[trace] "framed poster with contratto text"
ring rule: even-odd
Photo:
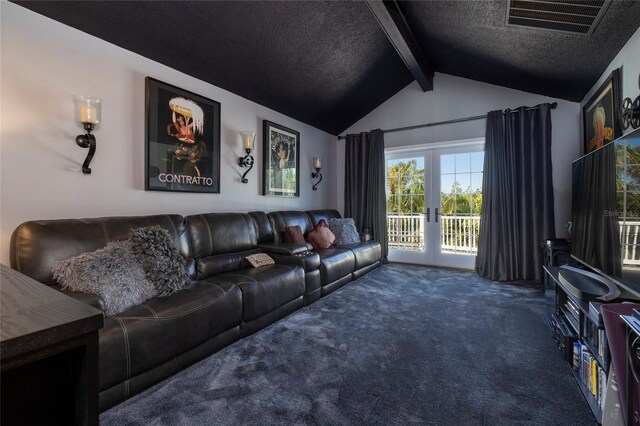
[[[145,189],[156,191],[213,193],[220,193],[220,117],[221,103],[212,100],[151,78],[146,77],[146,146]]]

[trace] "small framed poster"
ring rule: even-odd
[[[263,120],[263,195],[290,197],[294,197],[299,196],[300,154],[300,134],[296,131],[266,120]]]
[[[622,134],[619,122],[619,107],[621,102],[620,69],[615,69],[585,105],[582,111],[584,143],[584,155],[603,146],[617,138]]]
[[[220,119],[221,103],[212,100],[151,78],[146,77],[146,104],[145,189],[157,191],[213,193],[220,193],[220,139],[221,123]]]

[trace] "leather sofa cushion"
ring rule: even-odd
[[[316,251],[320,257],[321,268],[321,281],[323,286],[350,275],[354,271],[355,263],[355,257],[351,250],[343,248],[329,248],[331,249],[319,250]]]
[[[186,216],[186,221],[192,248],[192,256],[197,259],[203,258],[208,256],[245,251],[257,248],[257,233],[254,221],[248,214],[240,213],[212,213],[206,214]]]
[[[285,227],[300,226],[302,233],[305,238],[309,231],[313,230],[313,227],[306,213],[302,211],[278,211],[274,212],[271,212],[267,214],[271,222],[272,227],[274,231],[274,242],[284,242],[283,230]]]
[[[99,358],[100,380],[100,390],[106,389],[116,384],[146,371],[240,324],[242,311],[242,296],[239,288],[231,283],[226,282],[211,283],[200,280],[192,289],[180,292],[168,297],[156,297],[113,317],[108,317],[103,328],[100,332]]]
[[[270,256],[279,264],[297,266],[299,266],[303,268],[305,272],[308,272],[316,270],[320,267],[320,256],[314,252],[307,251],[302,253],[289,255],[290,254],[270,253]]]
[[[255,224],[257,232],[258,243],[266,243],[274,241],[274,234],[272,226],[268,216],[265,212],[259,211],[253,211],[248,213],[248,214],[253,220]]]
[[[248,267],[246,256],[260,252],[257,245],[257,229],[254,221],[248,214],[240,213],[212,213],[208,214],[186,216],[186,222],[191,244],[192,256],[197,260],[197,278],[201,280],[222,273]]]
[[[341,218],[340,214],[337,210],[331,209],[323,209],[319,210],[312,210],[306,211],[306,212],[314,228],[322,218],[328,223],[330,219],[335,218]]]
[[[55,284],[52,274],[52,267],[55,262],[73,257],[88,252],[103,248],[108,242],[128,239],[131,229],[158,225],[166,229],[169,233],[180,254],[185,257],[191,257],[190,253],[187,232],[181,215],[157,215],[155,216],[107,217],[98,218],[31,221],[21,224],[13,233],[11,238],[10,261],[12,268],[36,280],[46,284]]]
[[[268,253],[273,253],[287,255],[294,255],[304,253],[310,250],[309,245],[305,242],[304,244],[286,243],[270,243],[262,243],[258,247]]]
[[[247,251],[210,256],[198,259],[197,264],[197,275],[199,279],[204,279],[227,272],[250,267],[249,263],[245,257],[262,252],[260,251],[262,250],[255,249]]]
[[[366,242],[363,242],[351,245],[342,246],[342,248],[347,248],[353,252],[355,256],[355,266],[354,270],[358,270],[373,264],[381,259],[381,247],[379,242],[375,241],[370,241]]]
[[[305,290],[304,273],[302,268],[294,266],[279,265],[275,264],[258,268],[243,269],[213,277],[213,281],[222,280],[233,282],[242,290],[243,311],[243,322],[248,322],[256,319],[302,296]]]

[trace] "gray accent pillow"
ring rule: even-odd
[[[146,300],[156,296],[157,292],[152,282],[147,279],[143,267],[137,260],[128,241],[109,242],[106,247],[92,252],[88,252],[72,258],[56,262],[52,268],[53,276],[63,289],[96,294],[104,301],[105,309],[105,314],[109,316],[117,314],[133,306],[139,305]]]
[[[179,253],[172,239],[167,230],[159,226],[152,226],[143,228],[133,229],[129,239],[132,251],[145,272],[147,279],[153,283],[159,296],[168,296],[191,287],[195,284],[189,278],[185,259]]]
[[[338,246],[360,243],[360,238],[353,219],[351,218],[345,218],[341,219],[333,218],[329,220],[329,227],[331,231],[335,236],[335,244]]]

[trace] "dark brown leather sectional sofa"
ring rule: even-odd
[[[233,213],[215,213],[187,216],[171,215],[30,221],[19,226],[13,233],[11,243],[11,267],[41,282],[59,289],[52,276],[51,270],[55,262],[104,247],[110,241],[128,239],[131,229],[159,225],[168,230],[180,252],[187,260],[191,279],[198,281],[193,288],[168,297],[156,297],[115,316],[107,317],[99,339],[99,366],[100,410],[105,410],[155,384],[189,365],[319,299],[378,266],[381,260],[381,249],[379,243],[371,241],[345,247],[311,251],[311,247],[283,243],[281,231],[284,226],[300,225],[305,236],[319,220],[341,216],[334,210]],[[258,252],[268,252],[277,264],[252,269],[244,257]],[[62,291],[103,311],[102,301],[96,295]]]

